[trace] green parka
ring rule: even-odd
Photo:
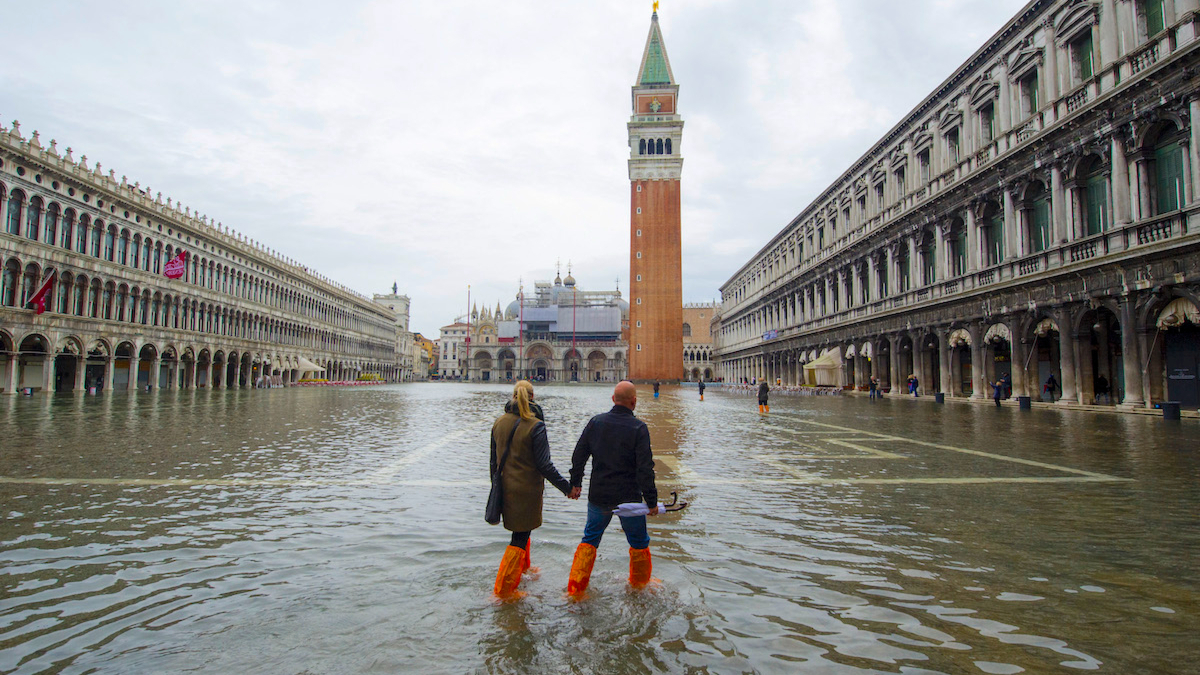
[[[503,487],[502,520],[504,529],[515,532],[525,532],[541,527],[544,480],[548,480],[566,496],[570,491],[570,484],[558,471],[551,460],[545,424],[540,419],[522,420],[516,410],[516,406],[510,401],[505,407],[505,414],[498,418],[493,426],[491,435],[490,476],[494,476],[500,461],[507,451],[511,453],[504,466],[502,478]],[[507,445],[511,433],[512,437],[511,450]]]

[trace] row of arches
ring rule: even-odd
[[[625,378],[627,368],[624,351],[597,348],[584,351],[574,348],[555,350],[550,344],[534,343],[524,349],[522,358],[518,358],[518,351],[511,348],[487,349],[473,349],[469,363],[468,378],[474,381],[513,381],[520,379],[554,382],[593,382],[618,381]]]
[[[188,259],[184,280],[197,286],[325,322],[337,327],[369,332],[382,337],[387,337],[388,326],[382,318],[368,322],[358,313],[347,310],[315,288],[295,288],[267,277],[215,259],[202,252],[141,232],[137,227],[106,222],[103,217],[63,207],[36,194],[29,196],[20,188],[9,188],[0,181],[0,213],[4,214],[4,233],[132,269],[161,275],[165,264],[183,251]]]
[[[400,373],[394,364],[327,357],[310,361],[295,353],[247,350],[215,344],[144,341],[135,337],[114,338],[92,335],[31,331],[16,335],[0,328],[0,391],[10,394],[22,389],[53,392],[106,392],[136,390],[205,388],[216,389],[286,386],[306,376],[332,380],[352,380],[364,373],[373,373],[388,381],[398,381]]]
[[[1197,372],[1200,367],[1200,296],[1195,289],[1178,289],[1169,293],[1124,301],[1108,298],[1051,309],[1007,315],[991,321],[957,322],[867,336],[852,341],[807,345],[802,341],[773,347],[765,353],[721,361],[722,372],[737,382],[759,377],[791,384],[867,389],[873,377],[884,390],[903,391],[910,377],[916,377],[918,394],[940,393],[953,397],[989,398],[999,381],[1002,397],[1027,396],[1034,400],[1091,405],[1147,406],[1166,400],[1178,401],[1187,408],[1200,406]]]
[[[667,138],[647,139],[645,138],[639,139],[639,155],[669,155],[673,154],[672,139],[668,137]]]

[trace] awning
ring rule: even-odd
[[[301,356],[298,359],[298,369],[301,373],[308,372],[313,372],[317,373],[324,372],[325,369]]]
[[[811,385],[822,386],[840,386],[840,373],[842,365],[842,358],[837,350],[832,349],[827,351],[818,358],[811,362],[804,365],[807,383]]]
[[[1039,337],[1045,337],[1050,331],[1059,332],[1059,328],[1054,320],[1049,318],[1045,318],[1038,323],[1034,331],[1035,335]]]
[[[1167,329],[1180,326],[1184,323],[1190,321],[1193,325],[1200,326],[1200,311],[1195,304],[1185,298],[1177,298],[1168,304],[1159,315],[1156,324],[1159,329]]]
[[[1002,323],[997,323],[989,327],[984,336],[984,344],[991,343],[1001,340],[1012,343],[1011,334],[1007,325]]]
[[[952,348],[964,345],[971,346],[971,339],[970,334],[966,329],[955,329],[949,336],[948,341],[950,347]]]

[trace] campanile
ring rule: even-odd
[[[629,144],[631,155],[628,165],[631,184],[630,307],[630,379],[634,381],[675,381],[681,379],[683,351],[682,325],[681,236],[680,180],[683,160],[680,154],[683,124],[677,109],[678,87],[673,77],[655,10],[632,94],[632,115],[628,124]]]

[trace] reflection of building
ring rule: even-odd
[[[697,381],[701,379],[708,381],[715,378],[716,372],[711,358],[713,345],[709,326],[718,307],[717,303],[684,304],[682,329],[683,343],[683,379],[690,381]]]
[[[584,291],[577,288],[570,272],[565,280],[557,277],[553,282],[536,282],[533,296],[525,296],[523,290],[504,311],[472,310],[469,377],[474,381],[508,381],[523,378],[540,381],[618,381],[626,377],[628,344],[622,337],[623,322],[629,309],[618,291]]]
[[[657,13],[654,13],[632,97],[633,110],[628,126],[630,154],[628,168],[631,185],[630,315],[630,377],[638,381],[657,380],[672,381],[679,378],[679,357],[683,350],[682,334],[681,221],[680,180],[683,160],[680,154],[683,124],[677,110],[678,86],[674,80],[659,27]]]
[[[393,312],[396,329],[396,360],[399,370],[397,378],[400,381],[410,381],[414,379],[413,375],[414,359],[413,334],[409,331],[410,309],[410,297],[398,294],[398,285],[394,283],[393,288],[393,293],[389,295],[375,294],[373,299],[378,304],[386,307]]]
[[[1197,405],[1196,366],[1200,349],[1200,84],[1199,2],[1195,0],[1075,1],[1032,2],[806,208],[724,285],[718,357],[728,380],[760,375],[797,383],[833,366],[842,384],[864,387],[871,374],[895,388],[915,373],[922,391],[985,398],[990,382],[1010,379],[1012,394],[1082,403],[1116,401],[1132,407],[1170,399]],[[1051,374],[1060,388],[1045,388]]]
[[[389,311],[365,297],[267,249],[224,226],[100,169],[59,151],[54,142],[42,147],[36,131],[26,139],[15,122],[11,130],[0,130],[0,376],[0,387],[8,394],[21,387],[46,390],[112,389],[251,386],[261,378],[283,383],[314,375],[345,380],[370,371],[393,381],[397,376],[395,324]],[[31,295],[50,277],[54,279],[44,315],[25,308]],[[165,277],[167,264],[180,252],[188,253],[182,278]]]

